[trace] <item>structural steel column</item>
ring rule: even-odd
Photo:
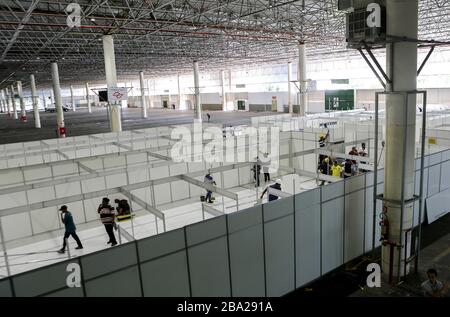
[[[145,94],[144,75],[143,71],[140,71],[139,73],[140,79],[141,97],[142,114],[142,118],[147,118],[147,104]]]
[[[384,197],[390,200],[398,201],[412,199],[414,192],[415,135],[416,111],[416,97],[412,95],[406,103],[403,95],[386,95],[386,127]],[[417,86],[417,42],[406,42],[389,43],[386,50],[387,54],[386,59],[387,71],[393,83],[387,86],[387,91],[396,92],[415,91]],[[386,2],[387,26],[387,34],[398,37],[406,37],[412,39],[418,39],[418,0],[391,0]],[[401,244],[401,249],[395,248],[392,269],[392,276],[401,276],[404,269],[405,245],[404,232],[412,227],[413,215],[412,205],[406,205],[402,216],[400,203],[385,202],[389,224],[389,240],[397,244]],[[382,268],[384,273],[390,273],[390,245],[382,246]],[[402,195],[402,178],[403,172],[405,177],[404,182],[404,195]],[[398,272],[398,265],[400,259],[400,272]],[[407,244],[411,245],[409,237]]]
[[[31,90],[32,100],[33,109],[34,113],[35,125],[36,128],[41,128],[40,117],[38,105],[38,98],[39,98],[36,92],[36,89],[35,78],[33,74],[31,74],[30,77]]]
[[[72,110],[75,112],[76,111],[76,107],[75,103],[74,98],[73,86],[71,85],[70,85],[71,101],[72,106]]]
[[[52,72],[53,88],[53,93],[55,100],[55,106],[57,117],[57,122],[58,134],[60,138],[64,138],[66,137],[64,121],[64,116],[63,112],[62,103],[60,83],[59,76],[58,65],[56,62],[52,62],[51,65]]]
[[[109,89],[117,88],[117,81],[116,68],[113,35],[103,35],[103,47],[105,64],[105,68],[107,87]],[[110,114],[111,132],[118,132],[122,131],[121,116],[121,104],[109,104],[110,110]]]
[[[5,95],[6,99],[7,107],[8,116],[11,116],[11,112],[10,107],[11,109],[10,101],[9,92],[8,88],[5,88],[6,96]]]
[[[299,115],[304,117],[308,110],[308,106],[307,83],[307,79],[306,60],[305,45],[302,41],[299,45],[299,56],[298,73],[299,89],[300,87],[299,96]]]
[[[13,115],[14,119],[18,119],[17,109],[16,105],[15,94],[14,85],[11,85],[11,99],[13,111]]]
[[[178,96],[178,105],[179,109],[182,109],[182,101],[181,88],[180,79],[180,75],[177,75],[177,80]]]
[[[89,95],[90,95],[89,92],[89,85],[86,81],[85,85],[86,95],[87,104],[88,108],[88,112],[91,113],[92,113],[92,111]]]
[[[225,111],[227,110],[227,102],[225,88],[225,72],[223,69],[221,72],[221,84],[222,102],[222,110]]]
[[[289,113],[292,114],[293,112],[292,98],[291,91],[291,80],[292,66],[291,62],[288,62],[287,66],[288,78],[288,101]]]
[[[194,118],[199,121],[201,122],[202,120],[201,101],[200,98],[199,77],[198,62],[194,60],[194,79],[195,99],[195,103]]]

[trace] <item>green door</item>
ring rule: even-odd
[[[237,102],[238,110],[245,110],[245,101],[243,100],[238,100]]]
[[[325,110],[327,111],[354,110],[354,90],[350,89],[351,90],[329,90],[325,91]]]

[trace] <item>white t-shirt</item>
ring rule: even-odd
[[[428,280],[421,284],[421,286],[424,291],[424,296],[429,297],[430,297],[433,292],[439,291],[443,289],[443,283],[437,280],[436,279],[436,283],[434,285]]]

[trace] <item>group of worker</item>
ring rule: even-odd
[[[348,178],[361,172],[366,172],[366,170],[358,168],[359,164],[356,160],[346,159],[339,163],[337,159],[331,156],[320,154],[318,162],[318,171],[323,174],[338,177]],[[366,143],[361,143],[361,149],[359,150],[354,146],[348,154],[352,156],[360,156],[367,157],[368,155],[366,151]],[[319,147],[321,148],[325,147],[327,140],[329,136],[329,130],[326,135],[321,135],[319,138]],[[363,164],[367,163],[362,161],[361,163]],[[323,180],[321,185],[325,184]]]
[[[105,197],[102,201],[97,210],[101,221],[104,226],[109,239],[107,243],[113,246],[117,245],[117,241],[114,234],[114,229],[118,229],[115,221],[117,217],[131,216],[131,211],[127,199],[114,199],[117,205],[116,209],[109,204],[110,200]],[[74,249],[84,249],[81,241],[76,233],[76,227],[71,213],[66,205],[63,205],[59,210],[61,213],[61,220],[65,227],[65,231],[62,248],[57,253],[65,253],[67,239],[72,235],[78,246]],[[117,214],[113,211],[117,209]]]

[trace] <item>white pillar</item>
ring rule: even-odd
[[[107,88],[110,89],[117,88],[117,81],[116,68],[113,35],[103,35],[103,48],[105,64],[105,72],[106,76]],[[118,132],[122,131],[121,116],[121,104],[111,104],[110,102],[109,106],[110,114],[111,132]]]
[[[43,101],[44,109],[47,109],[47,102],[45,94],[43,92]]]
[[[86,95],[87,104],[88,108],[88,113],[92,113],[92,111],[90,99],[90,92],[89,85],[86,81],[85,85]]]
[[[27,122],[26,112],[25,103],[23,97],[23,95],[22,82],[20,81],[17,82],[17,87],[19,98],[20,105],[21,111],[21,119],[23,122]]]
[[[11,116],[11,112],[10,107],[11,109],[10,101],[9,92],[8,88],[5,88],[6,98],[6,103],[8,116]]]
[[[194,118],[200,122],[202,121],[201,101],[200,98],[199,78],[198,62],[194,60],[194,83],[195,97],[195,101]]]
[[[223,69],[221,72],[221,84],[222,102],[222,111],[226,111],[227,109],[227,104],[225,88],[225,72]]]
[[[293,114],[293,108],[291,90],[291,80],[292,66],[291,62],[288,62],[287,67],[288,77],[287,75],[288,83],[288,110],[290,114]]]
[[[74,99],[74,94],[73,87],[74,86],[70,85],[71,101],[72,106],[72,110],[75,112],[76,111],[76,107]]]
[[[66,137],[64,121],[64,115],[63,113],[62,102],[60,84],[59,76],[58,65],[55,61],[51,63],[52,74],[53,88],[53,92],[55,100],[55,107],[56,111],[57,121],[58,134],[60,138],[62,138]]]
[[[143,71],[140,71],[139,74],[140,79],[141,97],[142,114],[142,118],[147,118],[147,105],[145,93],[144,76],[144,75]]]
[[[14,85],[11,85],[11,100],[13,109],[13,113],[14,119],[18,119],[17,108],[16,104],[15,95]]]
[[[405,168],[405,179],[404,196],[405,200],[413,198],[414,190],[415,138],[416,108],[416,97],[411,95],[406,107],[404,96],[399,95],[387,95],[386,100],[386,134],[385,155],[384,198],[395,201],[401,201],[402,191],[402,180],[403,168]],[[416,90],[417,84],[417,43],[404,41],[387,45],[386,54],[387,75],[393,74],[393,84],[387,87],[387,91],[400,92]],[[418,33],[418,0],[391,0],[386,2],[387,28],[387,34],[401,38],[417,39]],[[387,207],[387,213],[389,224],[389,240],[398,244],[402,235],[402,245],[400,249],[395,248],[393,260],[393,276],[403,275],[405,251],[405,231],[411,228],[413,212],[411,204],[404,207],[402,231],[400,233],[401,221],[401,210],[399,204],[391,202],[384,202],[384,206]],[[390,246],[382,246],[382,270],[387,274],[390,270]],[[398,270],[399,252],[401,261],[400,272]],[[391,52],[391,45],[393,45],[393,56]],[[406,152],[402,153],[405,145]],[[407,246],[411,245],[410,238]],[[404,118],[407,113],[407,122]],[[408,251],[405,256],[409,257]]]
[[[0,105],[1,111],[2,113],[6,112],[6,105],[4,108],[5,102],[4,98],[5,100],[4,90],[2,89],[0,93]]]
[[[178,108],[181,109],[185,107],[183,106],[182,108],[182,101],[181,88],[180,79],[180,75],[177,75],[177,80],[178,96]]]
[[[40,117],[40,115],[38,105],[38,98],[39,98],[36,92],[36,89],[35,78],[33,74],[31,74],[30,77],[31,88],[32,102],[34,112],[35,122],[35,127],[37,128],[41,128]]]
[[[299,55],[298,74],[298,78],[300,90],[299,95],[299,116],[305,116],[308,110],[308,106],[307,83],[307,77],[306,60],[305,45],[302,41],[299,45]]]

